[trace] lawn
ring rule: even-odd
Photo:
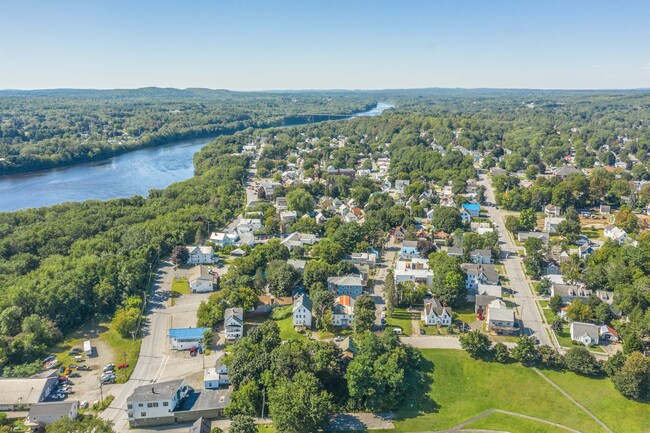
[[[565,373],[544,370],[544,374],[571,396],[597,416],[612,430],[616,433],[650,433],[650,404],[637,402],[626,399],[617,392],[609,378],[593,379],[570,373]]]
[[[472,323],[478,321],[475,312],[474,303],[465,303],[461,308],[457,308],[453,309],[453,321],[462,321],[466,323]]]
[[[408,336],[412,335],[412,326],[413,314],[405,309],[401,308],[395,308],[392,316],[387,318],[386,323],[386,327],[398,327],[402,329],[402,333]]]
[[[280,336],[282,340],[296,339],[305,338],[305,334],[302,334],[296,331],[293,326],[293,317],[289,316],[281,320],[276,321],[280,329]]]
[[[495,412],[482,419],[467,425],[463,428],[470,429],[482,429],[499,431],[506,425],[509,433],[566,433],[568,430],[536,421],[517,417],[512,415]]]
[[[421,395],[411,395],[398,411],[394,430],[388,430],[384,432],[415,432],[447,429],[493,408],[519,413],[559,423],[586,433],[602,433],[603,429],[587,415],[572,404],[561,394],[532,370],[517,364],[506,365],[473,360],[464,351],[428,349],[421,351],[429,363],[427,369],[432,372],[427,375],[429,383],[420,384]],[[501,424],[499,430],[508,430],[509,426]],[[518,419],[512,422],[515,430]],[[589,390],[589,386],[585,386],[585,391]]]
[[[603,235],[603,229],[599,229],[592,227],[582,227],[581,230],[581,234],[585,235],[588,238],[594,240],[603,240],[605,239]]]

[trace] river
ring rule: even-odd
[[[104,160],[29,173],[0,177],[0,212],[47,206],[70,201],[83,201],[93,199],[103,200],[141,195],[146,196],[151,189],[165,188],[172,183],[190,178],[194,174],[193,155],[216,137],[198,139],[182,140],[155,147],[141,149]],[[352,117],[376,116],[394,105],[380,102],[376,107]]]

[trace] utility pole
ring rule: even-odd
[[[100,387],[100,400],[103,407],[104,398],[103,400],[103,384],[101,380],[101,378],[97,378],[99,379]]]
[[[261,418],[264,418],[265,402],[265,398],[266,388],[263,388],[263,400],[262,411]]]

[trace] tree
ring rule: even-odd
[[[74,420],[72,420],[66,416],[46,426],[46,433],[114,433],[113,424],[111,421],[105,420],[99,417],[80,416]]]
[[[237,415],[232,417],[230,426],[227,433],[257,433],[257,427],[254,419],[252,416],[242,415]]]
[[[327,330],[331,324],[331,311],[334,304],[334,297],[333,293],[326,289],[322,283],[317,283],[309,290],[313,305],[313,310],[316,321],[316,327],[321,330]]]
[[[486,194],[485,196],[486,191],[486,187],[483,185],[479,185],[476,187],[477,201],[480,203],[484,203],[486,200]]]
[[[494,347],[494,358],[497,362],[502,363],[504,364],[509,362],[511,358],[510,357],[510,352],[508,348],[505,344],[498,342]]]
[[[570,219],[566,219],[559,223],[557,227],[557,233],[562,236],[570,243],[575,243],[578,239],[581,233],[581,226],[579,221],[575,221]]]
[[[537,221],[537,216],[534,208],[528,208],[521,211],[518,220],[519,230],[526,231],[533,230],[535,226]]]
[[[570,283],[574,284],[582,280],[583,276],[582,263],[580,257],[576,254],[571,254],[568,259],[562,263],[560,268],[565,280]]]
[[[277,431],[283,433],[309,433],[317,431],[327,422],[333,410],[332,395],[323,390],[317,378],[310,372],[300,371],[291,379],[279,378],[275,386],[270,389],[269,396],[269,411]]]
[[[432,221],[434,227],[438,230],[442,230],[448,233],[450,233],[461,226],[461,219],[459,210],[455,208],[451,207],[444,206],[440,206],[435,210]]]
[[[577,299],[570,303],[566,310],[567,317],[572,321],[585,322],[592,321],[593,317],[593,314],[589,306],[578,299]]]
[[[644,346],[643,341],[637,332],[633,331],[628,333],[623,340],[623,351],[627,356],[635,352],[643,352]]]
[[[449,306],[458,307],[462,305],[466,302],[467,292],[464,275],[456,258],[450,257],[444,252],[430,253],[429,265],[434,274],[431,291],[441,302]]]
[[[505,228],[510,232],[514,234],[520,230],[520,225],[519,220],[516,216],[512,215],[508,215],[506,218],[505,223]]]
[[[362,295],[357,297],[354,304],[354,319],[353,324],[355,333],[361,333],[365,331],[369,331],[373,326],[376,316],[376,307],[374,302],[369,295]]]
[[[270,292],[276,297],[280,297],[289,296],[294,285],[299,277],[298,272],[290,265],[285,261],[277,260],[273,260],[266,266],[266,280],[269,286]]]
[[[595,357],[584,347],[572,347],[565,353],[565,362],[567,369],[576,373],[587,376],[594,376],[600,373],[601,369]]]
[[[552,312],[556,315],[558,314],[564,305],[564,301],[560,295],[555,295],[550,298],[549,303],[548,305]]]
[[[543,253],[544,246],[542,241],[539,238],[529,237],[524,241],[524,246],[526,253],[526,257],[524,263],[528,274],[534,278],[539,278],[543,272],[543,264],[544,260]]]
[[[564,367],[564,357],[554,348],[544,345],[542,345],[537,348],[538,358],[539,362],[545,366],[549,368],[555,368],[560,369]]]
[[[615,213],[615,225],[629,234],[633,234],[638,232],[639,228],[639,222],[638,218],[632,211],[629,206],[622,206],[619,211]]]
[[[474,330],[460,336],[460,343],[462,348],[469,353],[472,358],[478,359],[485,358],[490,352],[490,348],[491,344],[487,336],[478,330]]]
[[[558,333],[562,332],[565,322],[565,321],[562,317],[558,317],[552,322],[551,327],[556,333]]]
[[[204,347],[208,348],[213,345],[214,339],[214,333],[212,329],[206,329],[203,334],[202,343]]]
[[[189,252],[187,248],[183,246],[179,245],[173,248],[171,258],[172,262],[177,266],[178,265],[186,262],[189,258]]]
[[[529,165],[526,169],[525,174],[527,179],[531,180],[535,180],[536,179],[539,172],[538,166],[534,165]]]
[[[305,189],[301,188],[296,188],[286,194],[287,205],[290,210],[296,211],[299,215],[308,214],[313,211],[314,205],[314,200],[311,194],[308,193]]]
[[[538,295],[546,295],[550,294],[550,289],[552,284],[551,281],[547,278],[542,278],[539,283],[538,283],[536,288]]]
[[[302,278],[304,286],[310,290],[314,284],[319,283],[326,285],[328,277],[335,273],[335,267],[324,260],[311,260],[306,263]]]
[[[262,399],[261,391],[259,385],[256,381],[252,380],[244,383],[232,392],[230,405],[225,410],[225,414],[231,418],[238,415],[249,416],[251,417],[259,415],[261,407]]]
[[[537,354],[536,339],[533,337],[524,335],[519,338],[516,345],[512,350],[512,354],[513,358],[520,362],[521,364],[526,365],[531,363],[537,358]]]
[[[350,223],[345,223],[340,225],[331,236],[331,239],[343,248],[343,253],[352,253],[355,247],[363,238],[363,232],[361,226],[354,222]]]
[[[137,331],[137,325],[140,318],[140,310],[136,308],[129,308],[125,309],[121,309],[117,310],[111,324],[123,338],[130,338],[132,337],[131,333]]]
[[[431,253],[436,251],[437,248],[434,243],[427,239],[419,239],[417,242],[417,249],[419,252],[421,257],[426,259]]]
[[[351,189],[351,196],[359,205],[361,207],[365,206],[372,192],[371,190],[365,187],[359,186]]]
[[[394,276],[394,272],[391,267],[387,272],[383,282],[384,290],[384,297],[386,304],[386,315],[391,318],[396,305],[398,301],[397,298],[396,286]]]
[[[608,376],[611,377],[618,373],[622,368],[626,360],[626,356],[623,352],[619,350],[614,355],[609,357],[607,361],[603,365],[603,369]]]
[[[650,394],[650,359],[646,358],[641,352],[633,352],[627,358],[620,371],[612,377],[612,381],[617,390],[624,396],[631,399],[640,400],[645,400]]]
[[[311,251],[311,255],[313,258],[322,260],[330,264],[334,264],[338,262],[342,256],[344,252],[343,247],[338,243],[330,238],[325,238],[313,245]]]

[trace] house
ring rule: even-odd
[[[137,387],[127,399],[127,410],[130,427],[140,427],[158,425],[171,424],[175,424],[175,417],[173,412],[179,407],[181,403],[191,392],[191,388],[185,384],[183,379],[180,379],[171,381],[152,383]]]
[[[605,226],[603,234],[606,238],[611,239],[621,245],[626,241],[627,237],[627,233],[623,230],[615,226],[611,225]]]
[[[544,211],[545,215],[550,218],[555,217],[559,217],[561,213],[561,209],[559,206],[551,205],[553,204],[549,204],[545,206]]]
[[[554,262],[550,261],[546,266],[544,269],[544,275],[561,275],[560,266],[559,266]]]
[[[479,319],[479,320],[483,320],[484,317],[487,313],[487,308],[490,303],[495,300],[500,299],[494,296],[486,295],[476,295],[474,300],[475,306],[475,313]]]
[[[578,322],[572,322],[570,325],[570,330],[571,340],[580,342],[586,346],[593,345],[598,345],[599,339],[599,327],[594,324]]]
[[[523,243],[529,238],[537,238],[541,240],[546,245],[549,241],[549,235],[548,233],[540,232],[520,232],[516,234],[519,242]]]
[[[403,245],[398,252],[398,258],[402,260],[415,258],[419,258],[420,256],[418,249],[414,246],[409,246]],[[410,241],[404,241],[406,242],[404,243],[408,242]]]
[[[590,255],[594,253],[594,249],[591,244],[592,243],[588,242],[583,244],[578,248],[578,254],[581,259],[585,259]]]
[[[476,203],[465,203],[460,207],[465,210],[469,213],[471,217],[479,217],[480,213],[480,204]]]
[[[349,336],[340,341],[335,343],[336,345],[342,352],[341,357],[344,361],[351,361],[356,355],[358,351],[357,347]]]
[[[209,246],[187,246],[185,247],[188,251],[189,255],[187,262],[189,264],[199,264],[214,263],[214,254],[213,247]]]
[[[555,233],[557,232],[558,226],[561,222],[565,221],[565,218],[559,217],[547,217],[544,221],[544,231],[550,234],[551,233]]]
[[[490,169],[490,173],[492,176],[499,175],[507,175],[507,171],[504,169],[497,167],[493,167]]]
[[[477,233],[477,234],[481,235],[492,232],[495,230],[493,226],[488,222],[472,222],[470,225],[471,229]]]
[[[466,224],[470,223],[472,218],[471,213],[464,208],[462,208],[460,209],[460,213],[461,221],[465,224]]]
[[[447,250],[447,255],[451,257],[457,257],[462,259],[464,254],[464,250],[463,248],[453,247],[448,247]]]
[[[280,221],[285,224],[290,224],[296,221],[297,219],[297,212],[295,211],[283,211],[281,212],[280,213]]]
[[[581,171],[574,166],[570,165],[565,165],[555,171],[554,175],[558,177],[565,178],[566,178],[571,175],[577,173],[581,173]]]
[[[192,293],[204,293],[213,291],[215,282],[218,278],[218,275],[215,276],[209,269],[209,268],[203,265],[197,265],[190,270],[188,274],[188,279],[190,291]]]
[[[24,424],[31,427],[42,427],[50,424],[62,418],[67,417],[72,420],[76,419],[78,415],[79,405],[79,401],[75,400],[70,400],[70,401],[39,403],[32,404]]]
[[[493,262],[492,258],[492,254],[491,250],[487,249],[476,249],[478,250],[473,250],[469,253],[469,257],[471,262],[477,264],[489,264]]]
[[[501,299],[503,295],[503,291],[502,286],[498,285],[483,284],[479,283],[476,290],[476,295],[486,295]]]
[[[210,433],[211,431],[211,422],[205,418],[204,417],[200,417],[189,429],[189,433]]]
[[[258,190],[258,198],[262,199],[266,199],[270,200],[274,193],[276,188],[282,184],[275,182],[261,181]]]
[[[237,227],[238,233],[253,233],[260,230],[262,227],[262,223],[261,219],[257,218],[242,218],[239,223]]]
[[[231,251],[230,255],[234,257],[243,257],[247,255],[247,252],[244,250],[240,248],[238,248],[232,251]]]
[[[318,237],[314,234],[310,234],[294,232],[292,233],[281,241],[281,244],[285,246],[289,251],[293,251],[294,248],[299,247],[304,248],[305,245],[313,245],[318,241]]]
[[[395,190],[400,193],[402,194],[404,193],[406,188],[410,185],[410,180],[395,180],[394,185],[395,183]]]
[[[312,304],[310,298],[306,294],[302,294],[297,296],[294,300],[292,313],[293,317],[293,327],[304,327],[310,330],[312,323]]]
[[[224,317],[224,324],[225,336],[226,340],[236,340],[240,339],[243,335],[244,322],[243,321],[243,308],[229,308],[225,310]]]
[[[401,226],[397,226],[399,227],[396,227],[393,233],[394,240],[397,244],[398,243],[403,241],[405,237],[405,229]]]
[[[601,215],[607,215],[611,214],[611,206],[609,205],[600,204],[599,211]]]
[[[291,265],[295,269],[302,274],[304,272],[306,264],[306,260],[293,259],[289,259],[288,261],[287,259],[287,264]]]
[[[397,284],[405,282],[412,282],[417,285],[420,284],[431,286],[433,282],[433,272],[429,267],[428,259],[418,258],[414,258],[407,260],[398,260],[395,265],[394,273],[395,283]]]
[[[461,264],[461,270],[463,270],[466,275],[465,287],[468,289],[477,289],[480,283],[484,284],[495,285],[499,285],[499,274],[494,265],[468,263]]]
[[[486,330],[499,334],[514,335],[519,334],[519,328],[515,320],[514,314],[514,310],[507,308],[505,303],[501,299],[497,299],[490,302],[487,306],[487,319]]]
[[[564,302],[571,302],[576,299],[587,300],[591,296],[592,292],[579,286],[573,285],[561,284],[557,284],[553,283],[551,286],[550,291],[551,296],[560,296]]]
[[[362,280],[359,276],[353,275],[344,275],[346,276],[334,277],[330,277],[327,279],[328,285],[328,289],[338,295],[347,295],[355,298],[361,295],[363,291],[363,285]]]
[[[424,299],[424,310],[421,314],[421,319],[426,325],[433,326],[450,326],[452,321],[452,311],[450,307],[444,307],[437,298]]]
[[[213,368],[209,368],[205,369],[204,374],[204,389],[218,389],[230,385],[229,377],[226,365],[223,363],[219,363]]]
[[[336,298],[332,310],[332,321],[333,325],[345,328],[350,326],[354,319],[354,299],[350,296],[344,295]]]
[[[351,253],[351,262],[356,265],[365,265],[374,267],[376,265],[377,255],[376,253],[369,253]]]
[[[32,405],[42,402],[52,394],[59,381],[59,375],[55,373],[45,378],[0,378],[0,411],[4,412],[29,410]]]
[[[188,350],[192,348],[197,348],[201,346],[204,334],[210,328],[171,328],[168,333],[172,350]]]
[[[617,342],[621,339],[620,338],[618,334],[614,329],[607,325],[601,325],[599,329],[599,333],[602,340],[608,340],[613,342]]]
[[[317,223],[318,224],[324,224],[327,220],[327,218],[320,212],[316,215],[315,220]]]
[[[278,211],[283,211],[283,210],[287,209],[288,206],[287,202],[286,197],[277,197],[275,200],[275,206]]]
[[[239,235],[235,232],[231,233],[219,232],[213,232],[210,237],[210,241],[214,243],[219,247],[223,247],[227,245],[232,245],[236,244],[239,239]]]

